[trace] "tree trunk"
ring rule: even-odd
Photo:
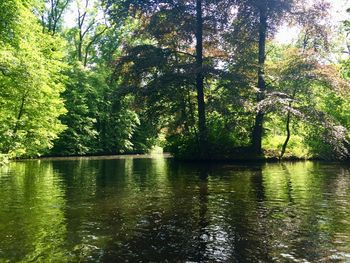
[[[281,160],[284,155],[289,142],[291,136],[290,125],[291,117],[291,113],[290,109],[292,106],[292,101],[288,104],[289,107],[287,115],[286,124],[286,129],[287,135],[284,144],[283,144],[280,156],[280,158]],[[297,90],[296,86],[293,91],[292,98],[292,100],[294,100],[296,95]]]
[[[288,143],[290,139],[291,134],[290,127],[291,114],[289,110],[288,111],[286,123],[286,130],[287,134],[284,144],[283,144],[280,156],[280,159],[282,159],[285,153]],[[289,105],[291,108],[291,103]]]
[[[82,30],[83,29],[79,28],[79,39],[77,49],[78,61],[83,62],[82,53],[82,43],[83,41]]]
[[[199,126],[198,132],[199,142],[199,148],[201,157],[205,157],[207,153],[206,149],[207,147],[207,136],[206,121],[205,110],[204,91],[204,87],[203,64],[203,29],[202,4],[202,0],[196,0],[196,81],[197,95]]]
[[[267,26],[267,12],[266,1],[265,4],[260,7],[259,37],[259,43],[258,66],[258,86],[257,103],[261,102],[265,96],[266,85],[265,78],[265,52],[266,48]],[[252,147],[254,152],[258,154],[262,153],[262,143],[263,127],[264,115],[263,111],[259,110],[256,116],[254,125],[252,133]]]

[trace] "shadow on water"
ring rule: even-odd
[[[182,164],[166,158],[142,158],[127,157],[116,159],[47,160],[12,163],[9,167],[0,169],[0,261],[48,261],[56,259],[65,262],[77,261],[92,262],[158,262],[162,261],[177,262],[191,261],[196,262],[261,262],[343,261],[350,260],[350,168],[343,166],[309,162],[284,164]]]

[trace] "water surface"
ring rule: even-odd
[[[350,167],[344,165],[307,162],[284,164],[249,164],[245,165],[211,164],[182,164],[168,158],[158,157],[152,158],[124,157],[115,159],[38,160],[12,163],[7,167],[0,168],[0,262],[28,261],[80,262],[186,262],[350,262]]]

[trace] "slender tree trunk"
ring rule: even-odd
[[[207,153],[206,151],[207,145],[207,134],[206,121],[205,110],[204,91],[204,87],[203,64],[203,29],[202,4],[202,0],[196,0],[196,79],[197,97],[198,109],[199,127],[198,131],[199,139],[199,146],[201,157],[205,157]]]
[[[291,134],[290,127],[291,114],[289,110],[288,110],[286,122],[286,130],[287,134],[284,144],[283,144],[280,156],[280,159],[282,159],[285,153],[288,143],[290,139]],[[289,103],[289,107],[291,107],[291,103]]]
[[[82,51],[82,43],[83,41],[82,30],[83,29],[79,28],[79,39],[77,52],[78,56],[78,60],[81,62],[83,62]]]
[[[27,91],[22,98],[21,103],[17,117],[15,126],[13,130],[13,135],[15,136],[17,134],[19,127],[19,123],[22,117],[24,110],[25,101],[27,96],[27,92],[28,93]]]
[[[287,115],[286,124],[286,129],[287,135],[284,143],[281,150],[280,158],[281,160],[284,155],[290,139],[291,135],[290,127],[291,115],[290,109],[292,106],[292,101],[288,104],[289,107]],[[294,88],[292,96],[292,100],[294,100],[296,95],[297,89],[298,88]]]
[[[195,118],[193,106],[191,100],[191,96],[190,91],[188,91],[187,98],[189,107],[189,111],[192,123],[195,123],[196,118]],[[196,140],[198,141],[199,139],[196,125],[192,125],[192,127],[191,127],[195,135]]]
[[[258,66],[258,86],[257,103],[261,102],[265,96],[266,85],[265,78],[265,57],[267,30],[267,12],[266,1],[261,8],[260,6],[260,11],[259,34],[259,43]],[[263,127],[264,115],[263,111],[259,110],[256,116],[254,125],[252,133],[252,147],[254,152],[258,154],[262,153],[262,143]]]

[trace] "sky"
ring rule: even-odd
[[[331,18],[334,25],[340,24],[343,20],[350,19],[350,15],[346,11],[350,6],[350,0],[327,0],[331,3],[332,7],[330,11]],[[289,25],[285,25],[280,28],[274,39],[281,44],[289,44],[294,42],[297,38],[299,30],[297,28],[288,26]],[[65,16],[65,24],[67,27],[71,27],[75,25],[76,16],[73,11],[76,6],[74,5],[74,9],[71,5],[71,9]],[[307,1],[312,2],[317,0],[304,0]],[[91,4],[95,1],[90,1]]]
[[[350,0],[329,0],[332,6],[330,13],[332,24],[337,25],[338,25],[343,21],[350,18],[350,16],[346,11],[350,6]],[[288,26],[289,25],[285,25],[283,26],[282,26],[278,33],[277,33],[275,38],[278,42],[283,44],[287,44],[291,43],[295,41],[297,37],[299,32],[297,28]]]

